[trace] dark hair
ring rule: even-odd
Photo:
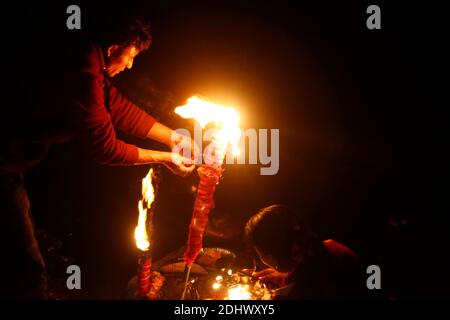
[[[304,225],[296,215],[287,207],[283,205],[273,205],[260,210],[247,221],[244,232],[247,243],[257,247],[277,257],[289,255],[292,246],[295,242],[300,241],[307,234]]]
[[[98,31],[101,44],[105,48],[111,45],[116,44],[122,47],[133,45],[141,52],[148,49],[152,43],[152,39],[150,27],[150,23],[143,18],[133,17],[133,18],[120,21],[120,20],[111,21],[105,25],[102,26]]]

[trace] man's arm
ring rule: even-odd
[[[162,124],[134,104],[121,94],[114,86],[110,84],[110,98],[111,116],[114,126],[125,132],[140,138],[145,138],[154,140],[162,143],[172,149],[177,145],[181,148],[185,148],[190,149],[190,153],[196,158],[200,152],[199,149],[191,139],[177,133],[173,130]]]
[[[152,163],[162,163],[178,174],[184,174],[193,170],[185,168],[181,165],[173,166],[171,152],[163,152],[141,149],[131,144],[127,144],[117,138],[113,123],[114,121],[118,126],[128,130],[123,130],[139,136],[146,137],[154,123],[154,119],[128,101],[112,88],[112,97],[116,100],[110,101],[111,113],[108,112],[105,106],[104,83],[104,76],[100,66],[101,51],[90,49],[84,57],[79,73],[74,74],[74,80],[77,85],[70,108],[72,117],[86,148],[96,162],[109,165],[130,165]],[[119,107],[123,107],[122,113]]]
[[[163,163],[176,173],[184,175],[192,170],[182,164],[189,162],[183,159],[179,165],[172,164],[172,153],[141,149],[131,144],[128,144],[118,139],[112,121],[112,115],[106,111],[101,78],[86,72],[81,74],[79,81],[81,94],[74,102],[74,116],[81,127],[80,135],[88,151],[95,161],[103,164],[112,165],[129,165],[155,163]],[[118,117],[116,121],[121,121],[127,119]],[[146,133],[145,128],[141,126],[139,129]]]
[[[157,151],[138,148],[138,160],[136,164],[157,163],[162,163],[170,170],[174,173],[182,176],[186,176],[194,170],[195,166],[192,162],[191,159],[187,159],[176,153],[166,152]]]
[[[148,132],[146,137],[149,139],[155,140],[160,142],[170,147],[171,148],[173,148],[178,141],[180,136],[180,135],[176,133],[176,132],[162,124],[158,122],[155,122],[151,129]]]
[[[131,165],[137,163],[139,154],[137,147],[126,143],[118,139],[112,123],[110,114],[106,110],[104,102],[103,88],[101,78],[88,72],[82,72],[78,80],[79,86],[79,95],[74,99],[72,108],[74,121],[77,123],[80,137],[89,155],[98,163],[116,166],[121,165]]]
[[[109,83],[109,79],[104,79],[107,81],[110,88],[109,93],[109,105],[111,112],[111,117],[113,125],[124,132],[143,139],[147,138],[148,133],[157,122],[155,118],[150,115],[130,101],[118,91],[116,87]]]

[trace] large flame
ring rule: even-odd
[[[152,183],[152,175],[153,169],[150,169],[146,177],[142,181],[142,200],[140,200],[138,205],[139,213],[138,224],[135,229],[135,233],[136,245],[139,249],[143,251],[147,251],[150,245],[148,236],[146,230],[147,211],[150,209],[152,204],[154,200],[154,189]]]
[[[217,139],[227,147],[228,142],[232,147],[233,154],[237,155],[239,152],[238,143],[241,133],[239,126],[239,116],[234,108],[221,106],[195,96],[193,96],[187,100],[187,105],[176,107],[175,112],[182,117],[187,119],[191,118],[195,120],[204,128],[209,123],[214,122],[216,126],[219,130],[216,132],[215,137]]]

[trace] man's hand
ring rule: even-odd
[[[253,273],[252,276],[257,277],[261,282],[266,283],[271,283],[275,285],[280,287],[285,285],[286,278],[288,277],[290,273],[288,272],[282,273],[284,272],[280,272],[273,268],[268,268],[261,271]]]
[[[194,170],[195,166],[192,160],[185,158],[178,153],[164,152],[139,148],[138,149],[138,162],[135,164],[140,164],[159,163],[163,164],[174,173],[181,176],[186,176]]]
[[[184,157],[177,153],[170,153],[171,157],[170,157],[169,161],[167,161],[163,162],[165,166],[175,174],[179,175],[184,177],[188,175],[195,169],[195,165],[191,159],[184,158]]]

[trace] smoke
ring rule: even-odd
[[[124,81],[118,81],[118,86],[123,93],[132,101],[140,107],[163,123],[170,122],[171,118],[173,118],[173,111],[175,107],[175,100],[172,93],[169,91],[159,88],[152,79],[145,75],[141,74],[134,74],[131,79],[120,79]]]

